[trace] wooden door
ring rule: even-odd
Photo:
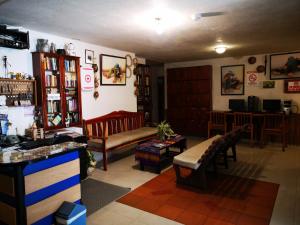
[[[174,129],[174,131],[180,134],[200,136],[207,137],[207,131],[208,113],[212,108],[212,66],[206,65],[208,66],[190,67],[167,69],[167,109],[168,121]]]

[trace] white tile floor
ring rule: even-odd
[[[247,145],[242,143],[237,148],[238,162],[234,163],[230,163],[230,169],[221,171],[230,174],[252,178],[264,181],[274,182],[280,184],[279,190],[270,224],[273,225],[300,225],[300,147],[290,146],[283,153],[279,144],[272,144],[263,149],[257,148],[252,148]],[[88,225],[95,225],[162,225],[179,224],[179,223],[139,210],[117,202],[113,202],[88,217]],[[135,188],[158,175],[151,172],[138,170],[133,155],[109,164],[107,173],[97,168],[91,177],[105,182],[125,187]],[[188,138],[188,147],[200,142],[200,139],[194,138]]]

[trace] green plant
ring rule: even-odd
[[[87,163],[88,167],[96,167],[96,163],[97,163],[95,159],[94,155],[91,151],[87,150],[87,159],[88,157]]]
[[[170,136],[174,134],[174,132],[171,128],[170,124],[165,121],[162,121],[162,122],[158,124],[157,129],[158,127],[158,135],[160,139],[161,140],[165,140],[166,135],[167,136]]]

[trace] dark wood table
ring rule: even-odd
[[[185,137],[181,135],[175,135],[177,136],[171,138],[164,141],[161,141],[157,139],[153,139],[142,143],[137,146],[135,152],[135,158],[138,162],[139,161],[141,171],[142,170],[144,170],[144,166],[146,165],[148,166],[155,167],[157,173],[160,173],[161,171],[162,164],[168,160],[173,159],[174,156],[181,153],[187,148],[186,143],[187,145],[186,137]],[[173,151],[170,147],[179,149],[181,151]]]

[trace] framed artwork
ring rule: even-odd
[[[100,75],[101,85],[126,85],[126,59],[127,58],[123,57],[101,54],[100,57]]]
[[[221,66],[221,95],[244,95],[244,74],[245,66],[243,65],[229,65],[227,66]]]
[[[85,63],[88,64],[93,64],[94,55],[94,51],[90,50],[87,50],[86,48],[85,53]]]
[[[300,52],[294,52],[292,53],[276,54],[270,55],[270,79],[274,80],[277,79],[293,79],[300,78]]]
[[[300,79],[296,80],[285,80],[284,87],[284,92],[287,93],[300,93]]]
[[[263,87],[264,89],[275,88],[275,81],[263,81]]]

